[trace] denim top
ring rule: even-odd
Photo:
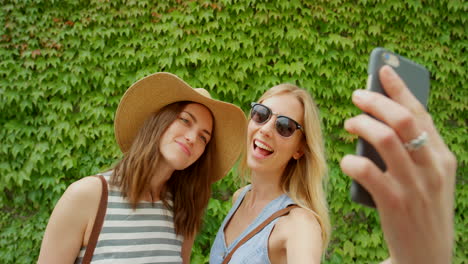
[[[221,264],[225,256],[236,246],[239,241],[269,217],[277,211],[287,207],[288,205],[295,204],[293,200],[285,194],[281,195],[267,204],[251,224],[228,246],[226,245],[224,231],[226,224],[236,211],[242,202],[247,192],[251,190],[251,185],[247,185],[244,189],[227,215],[218,231],[210,253],[210,264]],[[270,262],[268,254],[268,239],[275,224],[280,218],[276,218],[255,235],[238,248],[233,255],[229,263],[234,264],[269,264]]]

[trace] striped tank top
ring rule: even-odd
[[[140,264],[159,263],[182,263],[182,256],[181,256],[183,237],[175,234],[172,211],[166,208],[161,201],[153,203],[144,201],[137,204],[136,210],[133,210],[130,203],[124,198],[119,190],[115,187],[108,185],[109,193],[106,213],[102,229],[100,233],[91,263],[99,264],[110,263],[117,264],[122,263]],[[82,247],[74,264],[81,264],[85,253],[86,247]],[[112,172],[107,172],[102,174],[108,182]]]

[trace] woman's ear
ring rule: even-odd
[[[292,157],[296,160],[298,160],[303,156],[304,152],[303,153],[302,148],[300,149],[296,152],[294,153]]]

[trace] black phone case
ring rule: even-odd
[[[367,89],[372,91],[381,93],[387,96],[381,85],[378,75],[378,73],[381,67],[387,64],[382,57],[387,53],[396,56],[399,60],[399,67],[392,67],[419,101],[427,108],[427,104],[430,86],[430,79],[428,70],[425,67],[397,54],[388,51],[383,48],[376,48],[371,52],[368,68],[368,72]],[[359,138],[357,144],[356,151],[357,155],[364,156],[368,158],[376,164],[382,171],[386,171],[386,165],[374,147],[362,138]],[[350,193],[352,200],[358,203],[375,208],[375,204],[372,197],[364,187],[357,182],[353,180],[351,184]]]

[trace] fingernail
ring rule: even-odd
[[[387,65],[386,65],[381,68],[385,71],[386,71],[386,73],[389,77],[393,78],[397,77],[397,75],[395,71],[394,72],[393,68]]]
[[[358,101],[358,102],[366,99],[369,93],[368,91],[364,90],[356,90],[353,92],[353,96],[352,98],[354,102]]]
[[[350,126],[350,121],[351,123],[354,118],[355,117],[353,117],[350,118],[345,120],[344,125],[345,130],[349,130]]]
[[[345,157],[344,155],[340,162],[340,166],[343,170],[343,167],[352,166],[352,164],[353,164],[355,160],[355,156],[350,154],[346,154]]]
[[[352,161],[353,159],[353,155],[347,154],[345,154],[342,159],[342,162]]]

